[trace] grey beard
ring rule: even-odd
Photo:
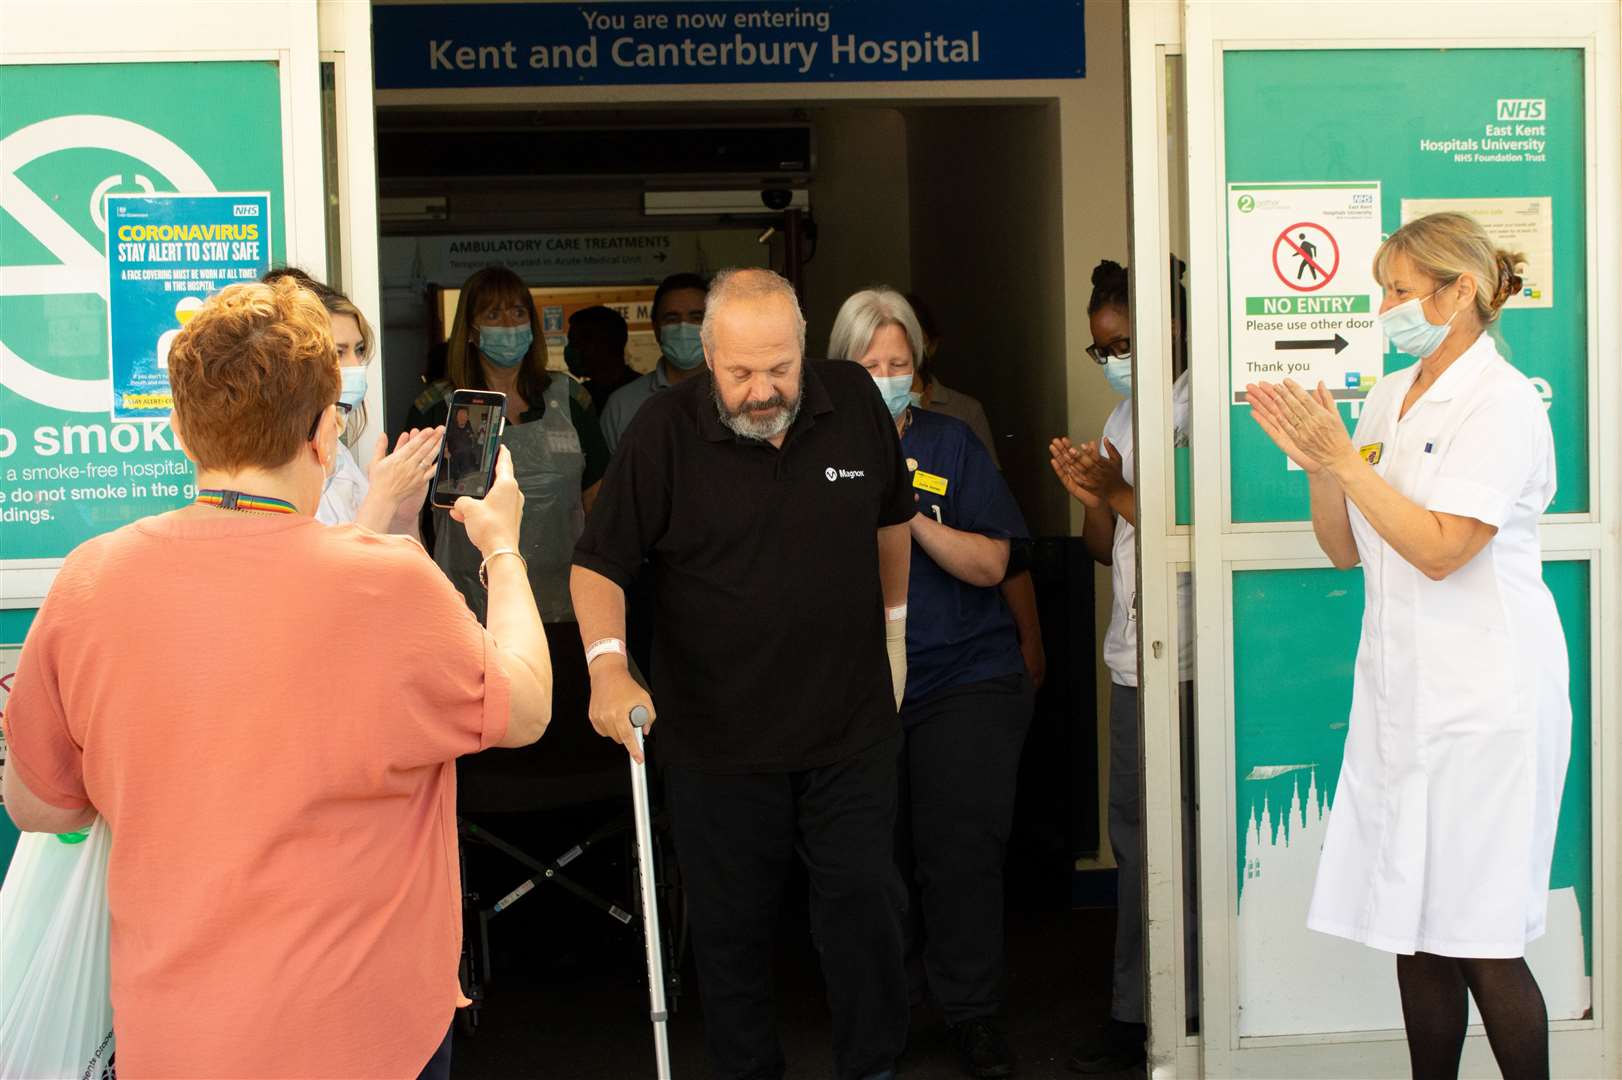
[[[719,418],[723,425],[739,437],[759,441],[768,441],[786,432],[798,416],[804,396],[804,379],[802,374],[800,389],[792,403],[787,401],[779,393],[769,403],[779,407],[771,419],[756,419],[755,410],[744,410],[736,414],[729,411],[721,398],[718,388],[712,378],[711,385],[712,398]]]

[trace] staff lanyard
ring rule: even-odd
[[[195,502],[199,505],[210,506],[225,510],[250,513],[275,514],[297,514],[297,509],[291,502],[277,498],[252,495],[230,490],[207,489],[200,491]]]

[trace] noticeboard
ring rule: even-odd
[[[1298,363],[1338,392],[1348,421],[1372,382],[1413,362],[1386,347],[1361,297],[1379,307],[1369,263],[1373,223],[1346,216],[1356,209],[1350,197],[1375,192],[1379,236],[1424,213],[1447,208],[1473,213],[1502,245],[1525,254],[1523,291],[1508,303],[1499,323],[1510,361],[1532,379],[1549,406],[1560,486],[1550,513],[1586,512],[1589,507],[1589,367],[1586,174],[1583,55],[1581,49],[1228,50],[1223,63],[1230,394],[1242,394],[1250,365]],[[1231,397],[1232,519],[1236,522],[1305,521],[1309,514],[1307,483],[1248,417],[1248,407]],[[1275,219],[1259,207],[1266,197],[1280,202]]]

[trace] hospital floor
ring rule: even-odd
[[[452,1073],[455,1080],[631,1080],[654,1075],[641,936],[559,888],[540,887],[493,920],[490,929],[494,971],[475,1036],[457,1036]],[[1021,896],[1016,885],[1008,914],[1009,986],[1008,1028],[1023,1077],[1035,1080],[1070,1077],[1063,1063],[1081,1033],[1104,1023],[1108,1009],[1114,912],[1108,909],[1069,910]],[[791,885],[776,958],[777,1010],[790,1080],[831,1076],[828,1008],[810,936],[802,889]],[[602,819],[586,809],[561,825],[553,813],[544,824],[532,815],[501,815],[479,819],[488,829],[545,859],[555,855]],[[931,1009],[914,1009],[908,1052],[900,1064],[904,1080],[949,1080],[963,1075],[942,1022]],[[702,1010],[689,959],[684,969],[686,985],[669,1025],[673,1073],[676,1078],[706,1078]],[[569,867],[584,883],[623,904],[628,887],[622,849],[608,842]],[[502,895],[528,874],[490,850],[470,849],[470,877],[487,897]]]

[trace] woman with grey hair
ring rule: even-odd
[[[909,524],[913,540],[907,626],[908,675],[901,711],[902,731],[897,857],[914,897],[909,953],[921,953],[928,989],[943,1013],[967,1073],[977,1077],[1009,1077],[1015,1068],[1001,1018],[1004,999],[1003,866],[1013,812],[1018,765],[1034,701],[1014,621],[998,587],[1010,570],[1010,543],[1028,536],[1019,508],[982,442],[963,421],[913,407],[912,384],[923,350],[923,336],[913,309],[899,292],[881,287],[854,293],[839,310],[829,344],[829,357],[859,362],[874,378],[895,421],[920,511]]]

